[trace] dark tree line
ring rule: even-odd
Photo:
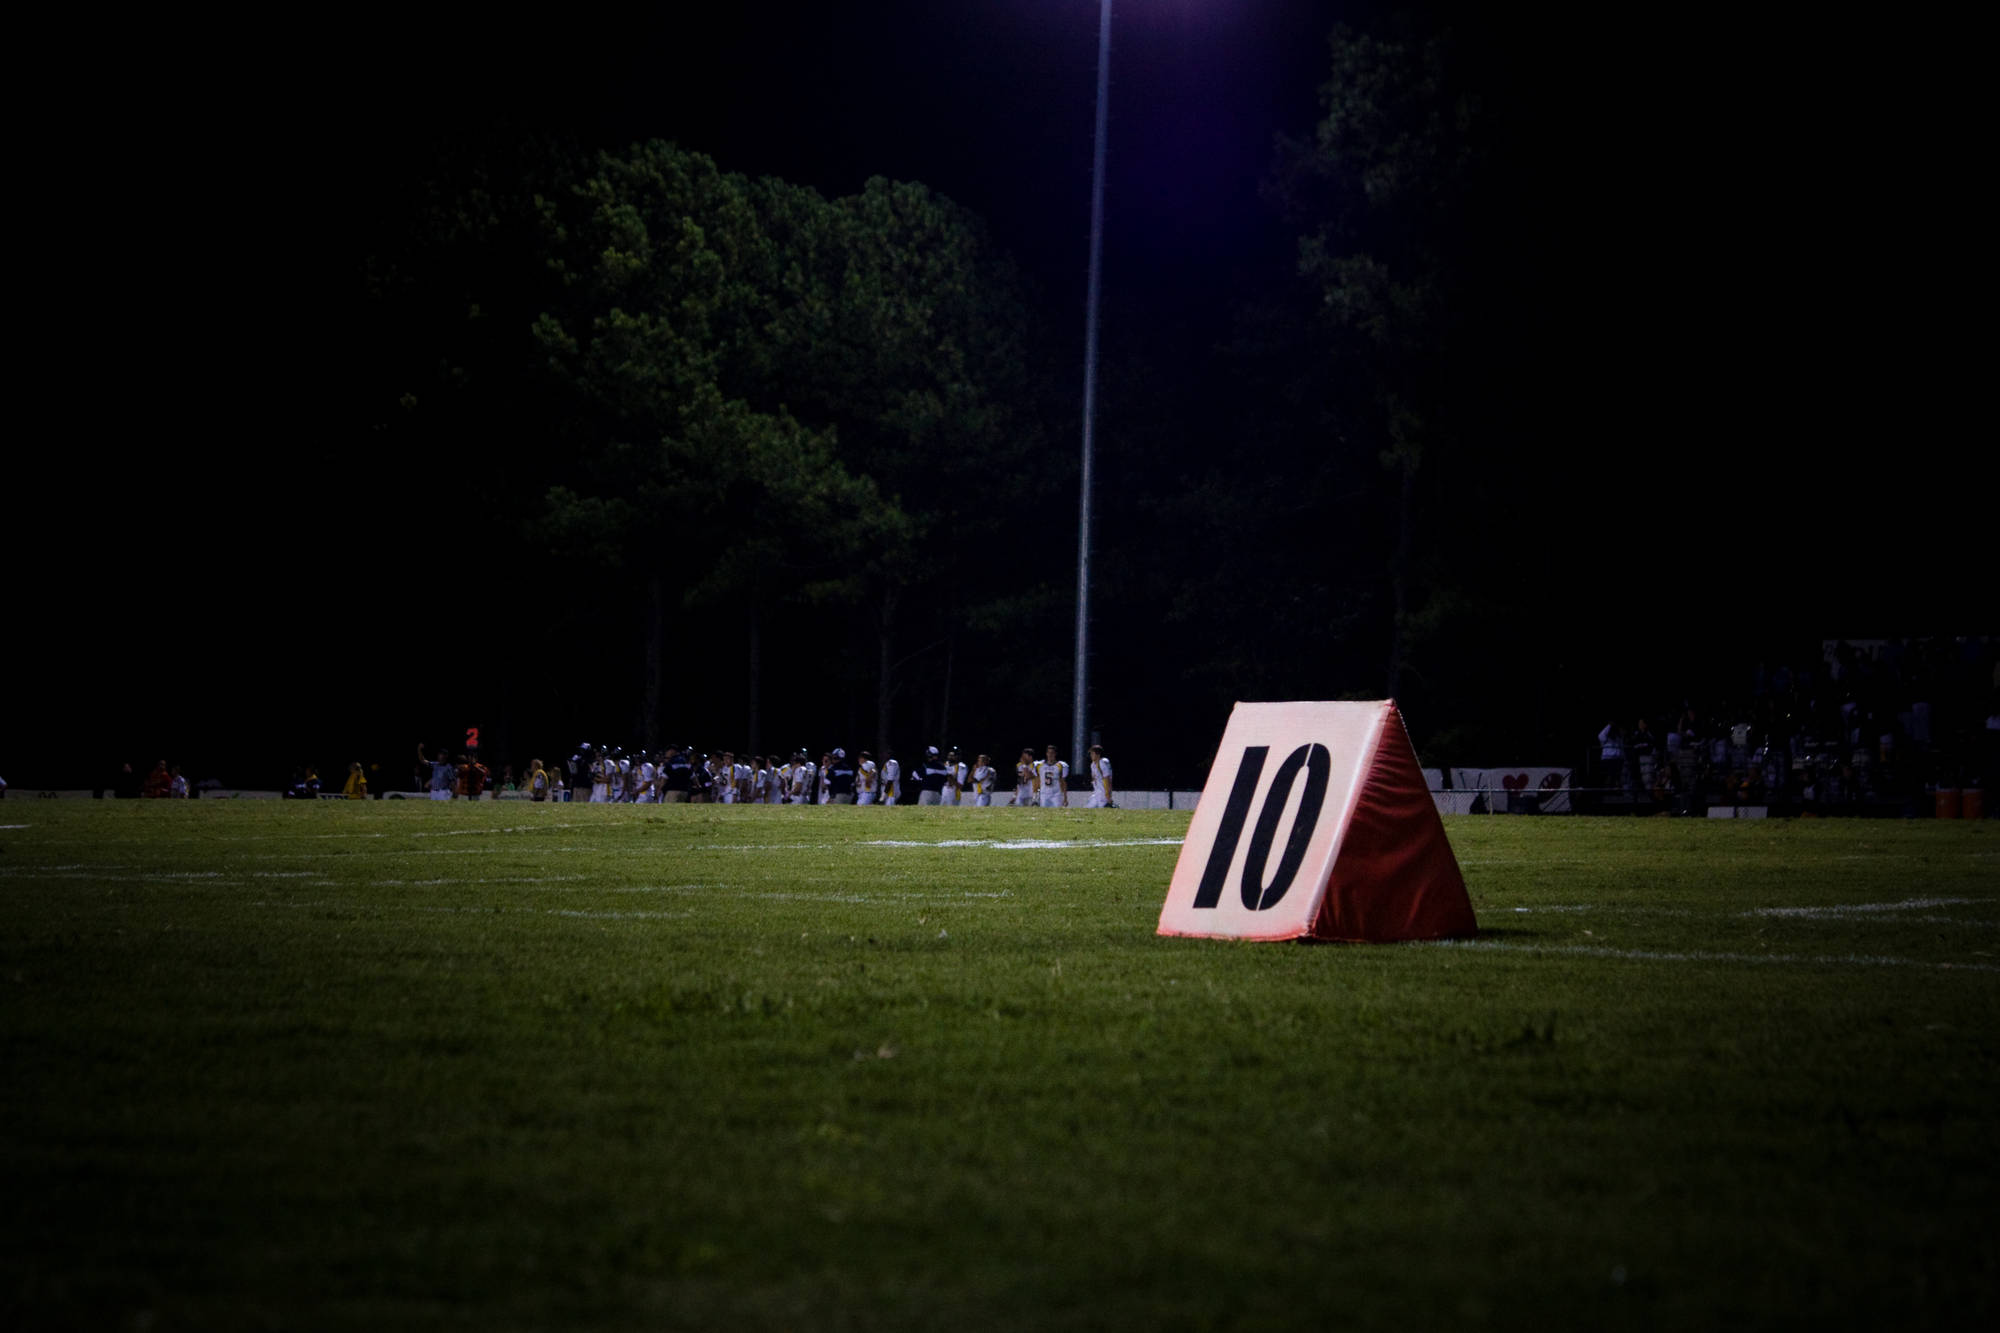
[[[952,727],[953,696],[1034,716],[1033,682],[1008,671],[993,645],[1040,630],[1065,580],[1061,563],[1021,559],[1020,543],[1039,507],[1066,482],[1043,437],[1053,379],[1038,350],[1023,284],[974,218],[921,185],[873,180],[857,195],[833,200],[786,182],[728,174],[703,155],[656,141],[617,151],[530,151],[499,190],[454,164],[439,175],[420,229],[391,239],[407,249],[377,259],[369,312],[402,354],[374,386],[379,429],[447,462],[438,485],[471,461],[489,523],[523,559],[509,565],[524,591],[511,605],[558,628],[549,683],[536,710],[553,725],[627,729],[617,740],[657,745],[699,725],[753,750],[808,741],[832,727],[857,744]]]
[[[1043,743],[1067,717],[1075,539],[1074,400],[1065,307],[1017,273],[978,220],[922,184],[876,180],[846,198],[732,172],[700,153],[662,142],[591,151],[532,138],[439,156],[375,235],[363,312],[367,424],[412,471],[413,491],[448,503],[509,559],[509,591],[479,613],[492,629],[528,616],[548,671],[501,674],[473,705],[522,727],[650,744],[715,733],[750,751],[843,739],[878,745],[963,739],[980,748]],[[1481,538],[1514,430],[1487,361],[1517,330],[1491,313],[1508,288],[1490,270],[1515,258],[1474,222],[1492,199],[1508,108],[1482,35],[1397,13],[1365,30],[1335,30],[1319,124],[1276,148],[1265,192],[1294,240],[1242,283],[1224,326],[1149,330],[1138,308],[1107,339],[1092,728],[1139,770],[1193,782],[1234,699],[1397,695],[1413,702],[1421,737],[1470,728],[1497,689],[1519,683],[1467,645],[1505,616],[1506,594],[1455,554]]]
[[[549,132],[548,98],[507,120],[382,114],[366,133],[250,154],[222,144],[211,180],[149,174],[160,206],[106,250],[149,277],[132,411],[137,441],[167,421],[193,445],[142,450],[110,526],[182,520],[182,545],[272,572],[195,598],[121,592],[69,686],[96,734],[205,769],[388,757],[478,723],[498,752],[668,740],[756,749],[947,742],[1000,751],[1065,735],[1072,667],[1082,226],[1075,283],[1021,273],[982,221],[927,184],[876,180],[844,195],[731,171],[732,164],[604,122]],[[1203,303],[1160,298],[1183,278],[1107,252],[1090,719],[1131,782],[1195,783],[1234,699],[1397,696],[1427,760],[1570,760],[1577,728],[1615,698],[1659,694],[1710,655],[1726,667],[1808,613],[1831,634],[1937,632],[1936,618],[1855,625],[1836,581],[1798,578],[1767,592],[1805,527],[1867,508],[1832,484],[1794,494],[1800,452],[1869,391],[1781,313],[1840,258],[1802,216],[1786,244],[1742,253],[1767,159],[1795,186],[1815,159],[1803,133],[1781,145],[1751,88],[1773,40],[1733,29],[1730,61],[1701,61],[1702,35],[1585,29],[1441,0],[1383,2],[1330,34],[1319,114],[1274,148],[1265,170],[1266,219],[1206,272]],[[128,666],[134,642],[158,643],[203,669],[168,685]],[[29,591],[31,627],[69,615],[64,597]],[[1756,576],[1761,595],[1705,596],[1712,581]],[[1810,411],[1801,364],[1840,386]],[[1878,543],[1843,567],[1888,568]]]

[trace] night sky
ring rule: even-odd
[[[27,127],[22,198],[45,211],[33,254],[40,335],[23,388],[55,397],[10,444],[4,499],[10,604],[0,774],[22,785],[84,785],[109,762],[167,752],[253,779],[364,716],[402,737],[393,679],[414,671],[503,671],[532,649],[521,627],[458,622],[466,583],[500,576],[490,557],[428,558],[439,497],[400,491],[396,465],[327,421],[331,295],[349,268],[347,221],[442,141],[550,132],[598,147],[660,137],[712,155],[724,170],[778,176],[843,195],[875,175],[919,180],[981,214],[1044,294],[1056,336],[1082,342],[1097,14],[1091,0],[898,1],[849,7],[566,8],[529,27],[341,13],[271,31],[132,30],[76,70],[82,112]],[[1532,480],[1515,550],[1466,552],[1467,559],[1517,561],[1567,640],[1536,646],[1609,675],[1646,656],[1725,656],[1761,637],[1992,631],[1990,431],[1966,416],[1983,262],[1972,259],[1968,89],[1950,32],[1734,25],[1666,30],[1665,17],[1591,15],[1506,30],[1516,183],[1489,203],[1521,318],[1498,435]],[[1123,0],[1115,12],[1106,249],[1106,358],[1199,378],[1237,295],[1288,261],[1293,241],[1258,195],[1276,134],[1311,131],[1331,23],[1384,8],[1303,0]],[[1067,735],[1068,695],[1049,700],[1049,735]]]

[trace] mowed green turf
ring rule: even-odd
[[[1484,932],[1474,945],[1310,946],[1163,940],[1152,933],[1187,817],[1170,813],[219,802],[32,802],[0,803],[0,1322],[8,1327],[893,1329],[1981,1327],[1995,1314],[2000,1085],[2000,843],[1980,824],[1463,818],[1448,822]]]

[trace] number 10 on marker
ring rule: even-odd
[[[1263,801],[1242,872],[1240,898],[1246,911],[1271,910],[1285,897],[1302,864],[1325,799],[1332,759],[1326,746],[1314,743],[1296,747],[1277,771]],[[1202,911],[1217,907],[1269,752],[1270,746],[1246,746],[1192,906]],[[1275,876],[1267,884],[1263,878],[1271,847],[1288,798],[1301,770],[1306,773],[1306,787]]]
[[[1479,932],[1463,877],[1394,700],[1329,703],[1239,703],[1226,728],[1160,910],[1160,935],[1198,935],[1215,939],[1337,939],[1344,941],[1459,940]]]
[[[1268,940],[1301,938],[1376,940],[1460,937],[1476,930],[1464,884],[1405,729],[1392,701],[1239,703],[1230,718],[1182,848],[1157,928],[1161,934]]]

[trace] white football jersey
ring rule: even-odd
[[[1040,793],[1040,804],[1046,807],[1063,805],[1069,767],[1066,761],[1059,760],[1052,763],[1045,761],[1036,764],[1036,775]]]
[[[1111,796],[1112,769],[1108,757],[1101,757],[1091,764],[1092,786],[1091,806],[1100,808],[1108,806]]]

